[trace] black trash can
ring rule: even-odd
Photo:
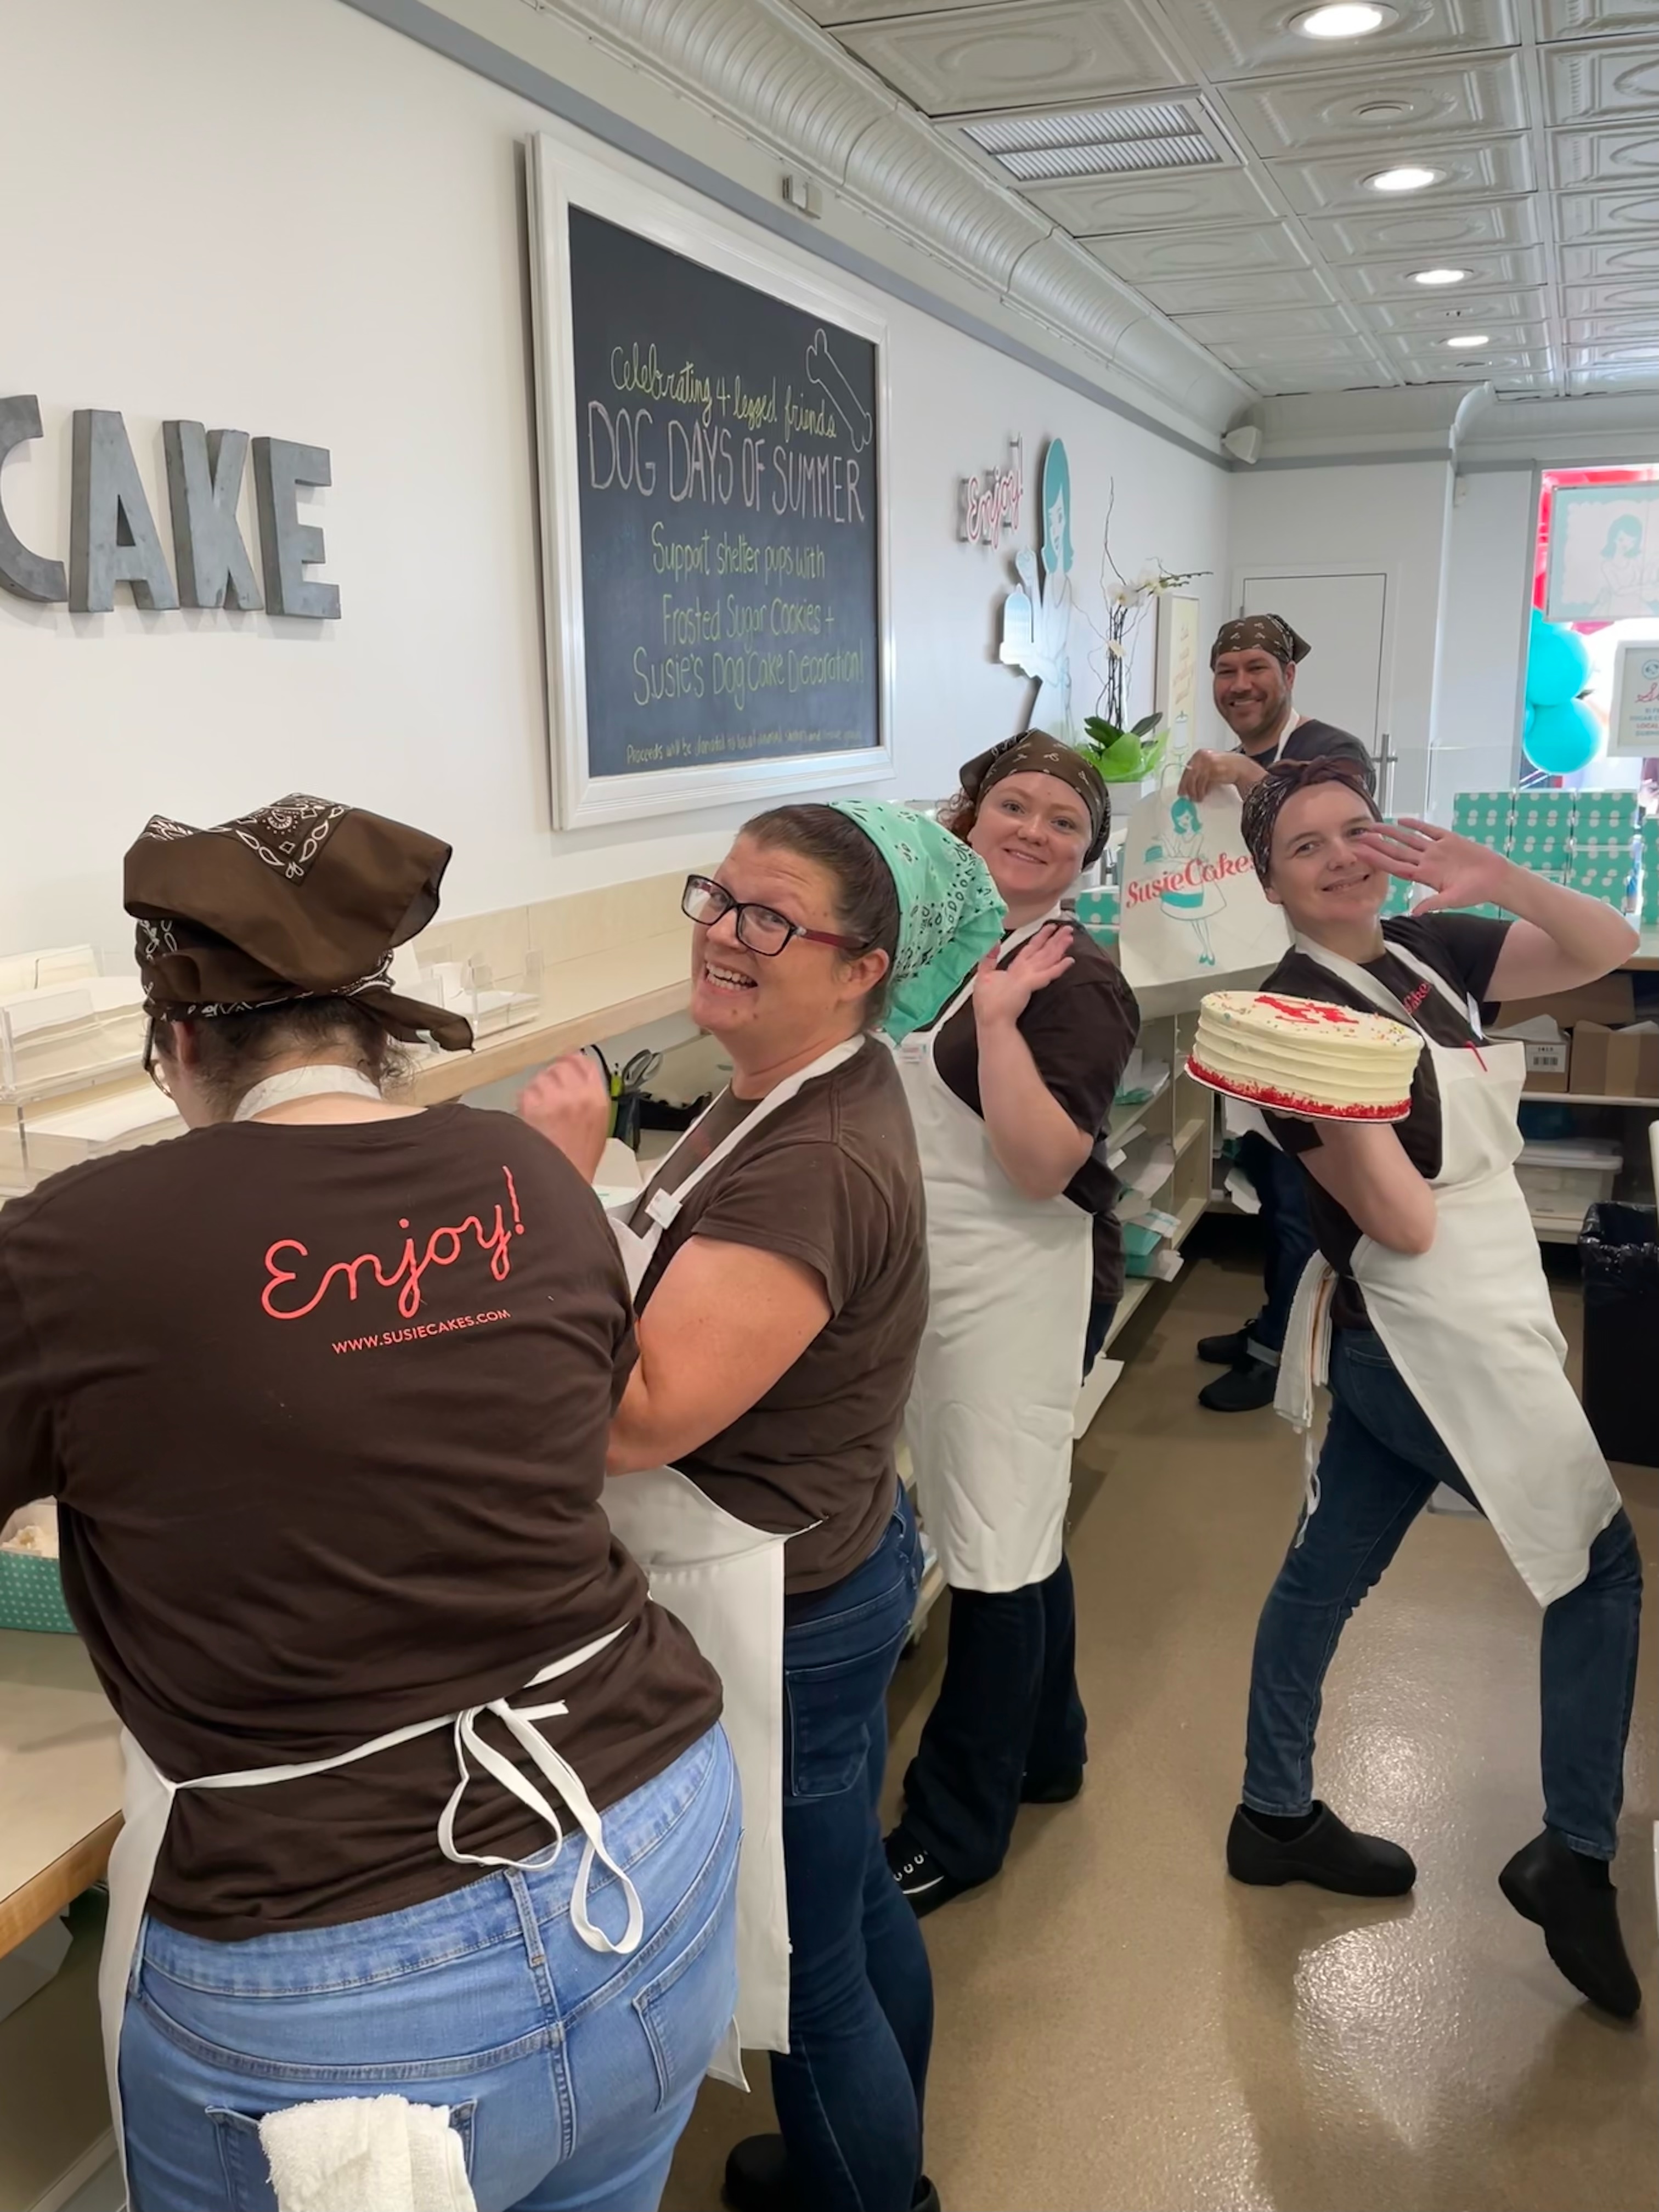
[[[1606,1201],[1589,1207],[1579,1241],[1584,1302],[1583,1406],[1601,1449],[1608,1459],[1643,1466],[1659,1466],[1659,1224],[1653,1207]]]

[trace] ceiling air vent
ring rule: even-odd
[[[1007,173],[1024,183],[1093,175],[1188,168],[1224,163],[1229,155],[1209,131],[1196,101],[1162,101],[1048,113],[1007,115],[960,124],[961,132]]]

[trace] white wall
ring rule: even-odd
[[[1450,515],[1446,590],[1434,709],[1430,808],[1436,819],[1449,819],[1452,797],[1460,790],[1508,788],[1516,779],[1518,721],[1533,563],[1536,493],[1534,471],[1521,466],[1513,471],[1476,473],[1461,477]]]
[[[1419,811],[1425,801],[1451,468],[1449,461],[1273,469],[1233,477],[1229,558],[1233,578],[1248,568],[1267,567],[1285,570],[1381,569],[1389,576],[1389,613],[1382,675],[1383,721],[1398,757],[1392,794],[1396,811]],[[1308,714],[1320,714],[1319,672],[1345,650],[1340,636],[1310,638],[1313,653],[1297,674],[1297,702]]]
[[[448,908],[473,912],[679,867],[704,856],[737,817],[732,810],[564,836],[550,829],[520,150],[541,112],[329,0],[170,0],[164,9],[82,0],[72,9],[15,8],[7,20],[8,122],[0,141],[0,204],[27,213],[8,228],[0,390],[39,394],[46,435],[7,463],[3,492],[13,527],[40,553],[66,556],[70,410],[88,404],[122,410],[166,539],[159,424],[175,415],[329,447],[335,486],[315,501],[343,619],[323,625],[210,613],[143,614],[120,600],[112,615],[75,617],[0,592],[0,702],[8,777],[0,829],[0,950],[88,936],[124,957],[131,933],[118,910],[119,854],[152,810],[212,823],[291,788],[313,789],[404,817],[453,841]],[[1001,455],[1008,433],[1066,438],[1074,479],[1079,597],[1095,576],[1109,478],[1117,478],[1115,544],[1126,569],[1155,553],[1176,568],[1217,571],[1199,587],[1209,624],[1224,601],[1227,477],[1006,357],[890,300],[893,596],[897,669],[895,798],[942,793],[963,758],[1018,726],[1024,688],[995,662],[996,614],[1008,567],[955,538],[956,477]],[[1151,694],[1151,625],[1136,696]]]

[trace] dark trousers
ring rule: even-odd
[[[1332,1416],[1318,1467],[1318,1504],[1306,1511],[1260,1618],[1250,1684],[1243,1802],[1255,1812],[1288,1817],[1305,1814],[1312,1805],[1314,1746],[1325,1675],[1346,1620],[1387,1567],[1409,1527],[1441,1481],[1474,1502],[1464,1477],[1372,1330],[1340,1329],[1334,1336],[1331,1362]],[[1546,1823],[1575,1850],[1605,1859],[1614,1854],[1636,1671],[1642,1586],[1641,1562],[1630,1519],[1621,1509],[1590,1547],[1586,1579],[1543,1610],[1540,1668],[1541,1753]]]
[[[784,1642],[785,1715],[783,1833],[791,1948],[790,2052],[771,2057],[773,2094],[797,2192],[791,2201],[814,2212],[908,2212],[921,2166],[922,2107],[933,2026],[932,1978],[921,1929],[886,1865],[878,1808],[887,1753],[886,1693],[911,1623],[920,1574],[920,1540],[909,1500],[902,1489],[884,1538],[869,1559],[836,1586],[787,1601]]]
[[[1237,1160],[1260,1197],[1266,1244],[1264,1274],[1266,1304],[1247,1330],[1252,1355],[1276,1366],[1282,1352],[1293,1301],[1304,1273],[1316,1248],[1310,1215],[1305,1172],[1297,1163],[1253,1130],[1238,1139]]]
[[[905,1780],[905,1826],[951,1879],[965,1884],[988,1881],[999,1871],[1006,1854],[1025,1781],[1038,1788],[1086,1760],[1086,1717],[1075,1679],[1076,1611],[1071,1568],[1065,1558],[1046,1580],[1008,1592],[988,1593],[952,1589],[945,1677]],[[1105,1301],[1091,1308],[1085,1345],[1085,1375],[1109,1328],[1115,1302]]]

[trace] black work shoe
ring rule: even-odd
[[[1227,1334],[1209,1336],[1200,1340],[1196,1346],[1196,1356],[1202,1363],[1224,1367],[1231,1367],[1243,1364],[1249,1358],[1248,1328],[1242,1328]]]
[[[1504,1897],[1520,1915],[1542,1928],[1549,1957],[1569,1982],[1595,2005],[1621,2020],[1633,2017],[1641,2005],[1642,1991],[1627,1955],[1619,1923],[1615,1889],[1601,1867],[1573,1850],[1559,1836],[1547,1829],[1509,1861],[1498,1879]]]
[[[884,1849],[894,1879],[918,1918],[921,1918],[977,1885],[957,1881],[945,1872],[935,1858],[901,1825],[886,1837]]]
[[[722,2192],[724,2203],[734,2212],[797,2212],[799,2191],[793,2187],[782,2136],[775,2134],[753,2136],[739,2142],[728,2155]],[[939,2212],[939,2197],[936,2188],[925,2175],[916,2183],[911,2212]]]
[[[1197,1402],[1206,1409],[1225,1413],[1259,1410],[1272,1405],[1277,1388],[1278,1369],[1252,1358],[1233,1366],[1230,1371],[1200,1390]]]
[[[1312,1824],[1292,1838],[1282,1839],[1267,1833],[1243,1805],[1237,1808],[1226,1841],[1228,1873],[1236,1880],[1255,1886],[1279,1886],[1297,1881],[1344,1894],[1379,1897],[1402,1894],[1413,1887],[1417,1871],[1410,1855],[1392,1841],[1353,1832],[1325,1805],[1316,1802]]]
[[[1029,1804],[1053,1805],[1070,1802],[1079,1796],[1084,1784],[1084,1766],[1079,1764],[1055,1771],[1045,1777],[1023,1776],[1020,1791],[1020,1802]]]

